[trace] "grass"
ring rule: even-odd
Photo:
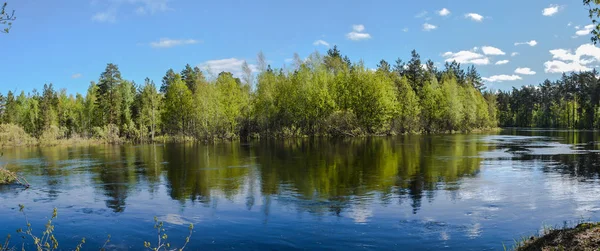
[[[544,226],[543,232],[539,236],[523,237],[518,241],[515,240],[514,246],[510,250],[523,251],[543,250],[546,251],[563,250],[567,251],[584,250],[600,250],[600,223],[584,222],[579,222],[575,227],[568,227],[566,221],[562,228],[555,228]],[[506,245],[504,250],[507,250]]]

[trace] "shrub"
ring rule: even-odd
[[[2,168],[0,168],[0,184],[10,184],[16,181],[16,174],[6,169]]]
[[[327,119],[326,126],[327,133],[331,136],[358,136],[364,134],[359,125],[356,115],[351,111],[336,111],[330,115]]]
[[[94,127],[93,130],[93,136],[106,142],[107,143],[117,143],[121,142],[121,140],[119,136],[119,129],[116,125],[112,124],[110,124],[103,127]]]
[[[51,126],[45,130],[39,138],[39,143],[42,145],[56,145],[58,140],[63,138],[65,134],[63,130],[56,126],[53,125]]]
[[[11,124],[0,124],[0,146],[21,146],[32,145],[36,143],[36,140],[25,132],[22,128],[17,125]]]

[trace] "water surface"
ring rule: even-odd
[[[562,226],[564,221],[600,220],[600,144],[597,131],[518,130],[512,129],[496,134],[447,135],[429,136],[421,135],[378,138],[282,140],[222,143],[212,145],[184,144],[27,148],[5,149],[0,163],[26,177],[33,187],[27,190],[14,186],[0,187],[0,233],[16,235],[15,230],[26,225],[17,204],[25,204],[29,219],[39,232],[55,206],[60,214],[56,222],[56,234],[62,249],[72,249],[83,236],[87,239],[86,248],[94,249],[102,245],[108,234],[112,236],[109,248],[120,250],[140,250],[145,241],[154,241],[153,216],[163,220],[171,243],[177,246],[184,241],[189,223],[195,224],[190,250],[248,249],[253,250],[311,249],[378,250],[400,249],[445,250],[503,250],[503,243],[511,245],[514,239],[540,231],[545,225]],[[13,244],[21,245],[19,238],[13,238]]]

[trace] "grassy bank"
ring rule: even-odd
[[[516,244],[515,250],[520,251],[525,251],[542,250],[546,251],[555,250],[600,250],[600,223],[581,223],[576,226],[571,228],[553,229],[545,230],[543,235],[539,236],[533,236],[522,241]]]

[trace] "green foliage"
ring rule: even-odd
[[[52,125],[43,132],[39,139],[40,144],[45,145],[55,145],[59,139],[63,138],[64,137],[64,133],[59,127]]]
[[[25,132],[22,128],[17,125],[11,124],[0,124],[0,146],[24,146],[33,144],[35,141],[35,139]]]
[[[595,44],[599,41],[600,35],[600,23],[597,21],[600,17],[600,8],[598,7],[600,4],[600,0],[583,0],[583,5],[588,7],[589,18],[593,21],[592,22],[595,26],[591,33],[591,41]]]
[[[42,93],[33,92],[16,96],[11,91],[0,97],[0,123],[17,125],[41,143],[56,144],[61,140],[72,138],[92,138],[113,144],[126,140],[138,142],[155,141],[158,136],[162,139],[188,139],[205,140],[259,137],[346,136],[452,132],[492,127],[497,125],[497,119],[523,124],[534,125],[528,117],[533,115],[533,106],[514,112],[514,105],[507,105],[507,96],[481,94],[483,87],[478,73],[472,65],[465,72],[458,63],[447,63],[444,70],[438,70],[430,59],[423,64],[419,54],[412,50],[410,60],[405,65],[399,58],[393,67],[383,59],[376,70],[367,69],[362,62],[353,63],[335,46],[322,57],[317,51],[303,61],[296,53],[292,70],[274,69],[269,66],[263,54],[258,55],[258,74],[254,77],[253,70],[247,63],[243,65],[243,80],[228,72],[222,72],[208,81],[198,67],[185,66],[180,75],[170,68],[166,73],[159,91],[152,80],[146,79],[142,85],[123,79],[117,65],[108,63],[97,82],[91,82],[85,95],[69,94],[65,90],[55,91],[52,84],[44,85]],[[570,98],[547,107],[535,116],[546,114],[549,110],[589,109]],[[581,116],[587,118],[599,117],[595,112]],[[570,121],[573,117],[569,117],[555,121]]]
[[[593,129],[600,128],[600,98],[598,94],[600,90],[597,71],[590,72],[572,73],[568,75],[564,74],[560,80],[553,82],[547,80],[538,86],[525,86],[519,89],[514,88],[509,92],[500,92],[495,95],[495,100],[488,98],[490,103],[497,103],[497,116],[501,126],[510,127],[514,126],[521,127],[564,128]]]
[[[164,127],[166,131],[174,135],[179,134],[185,136],[186,134],[186,130],[189,126],[191,117],[192,103],[192,94],[184,82],[183,82],[177,73],[174,80],[168,86],[166,90],[164,104],[164,110],[162,115],[164,123]]]
[[[117,143],[121,142],[121,138],[119,136],[119,129],[116,125],[112,124],[111,124],[101,127],[94,127],[93,130],[93,136],[107,143]]]
[[[10,184],[16,181],[17,179],[17,177],[15,173],[2,167],[0,167],[0,185],[6,184]],[[3,250],[1,245],[0,247],[0,251]]]

